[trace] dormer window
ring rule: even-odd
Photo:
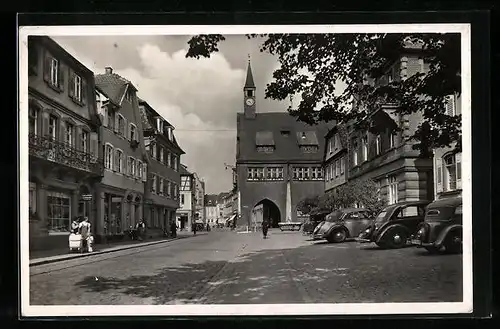
[[[161,135],[163,132],[163,120],[161,118],[157,118],[156,121],[157,126],[157,130]]]
[[[169,140],[172,141],[173,139],[172,131],[172,127],[167,127],[167,135]]]
[[[283,130],[280,132],[282,136],[288,137],[290,135],[290,131],[288,130]]]
[[[256,133],[256,147],[258,152],[267,153],[273,153],[275,148],[275,144],[274,140],[273,133],[269,131],[260,131]]]

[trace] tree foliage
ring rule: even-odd
[[[273,81],[267,85],[265,92],[266,98],[285,100],[297,94],[301,95],[301,101],[296,108],[288,107],[289,113],[300,121],[312,124],[334,120],[338,122],[357,122],[356,129],[366,129],[367,118],[371,113],[387,103],[399,104],[395,111],[402,114],[422,113],[422,119],[411,137],[415,142],[413,147],[426,155],[431,148],[456,145],[457,149],[461,149],[461,116],[447,116],[444,102],[447,95],[461,93],[461,52],[460,35],[455,33],[439,34],[435,33],[411,34],[287,34],[247,35],[248,38],[259,38],[263,40],[260,51],[275,55],[281,66],[273,72]],[[375,82],[386,74],[388,68],[387,64],[415,49],[428,67],[425,73],[417,73],[404,79],[381,84]],[[211,53],[218,51],[218,44],[225,39],[222,35],[203,35],[193,37],[189,42],[189,49],[185,57],[210,57]],[[339,83],[343,83],[347,86],[342,90],[338,90]]]
[[[380,199],[380,192],[377,184],[372,179],[361,179],[359,180],[351,181],[336,188],[334,193],[327,193],[321,197],[317,208],[323,208],[333,210],[352,207],[356,205],[367,209],[374,214],[378,213],[386,204],[386,201]]]
[[[318,208],[320,200],[320,196],[316,195],[312,196],[308,196],[298,202],[297,206],[297,210],[301,212],[301,213],[305,215],[309,214],[314,210]]]

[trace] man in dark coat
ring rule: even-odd
[[[170,225],[171,232],[171,236],[174,238],[176,237],[176,234],[177,226],[175,222],[176,221],[172,221]]]
[[[264,239],[267,238],[268,229],[269,227],[269,223],[268,219],[264,219],[262,223],[262,227],[263,237]]]

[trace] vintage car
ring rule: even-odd
[[[460,253],[462,250],[462,197],[455,197],[444,199],[436,200],[427,207],[424,222],[420,225],[411,242],[418,247],[424,248],[430,252],[436,252],[440,250],[444,247],[445,251],[451,253]]]
[[[324,239],[331,243],[338,243],[343,242],[347,239],[356,237],[368,226],[372,223],[372,219],[368,210],[363,208],[347,208],[334,211],[327,215],[324,221],[319,224],[313,231],[313,239],[317,240]]]
[[[308,220],[304,223],[303,228],[303,233],[308,235],[312,234],[314,230],[320,223],[324,221],[326,217],[331,211],[329,210],[313,210],[310,215]]]
[[[426,200],[419,201],[407,201],[394,204],[387,206],[378,213],[372,224],[361,233],[356,240],[363,243],[376,243],[379,247],[391,249],[400,248],[408,244],[411,235],[417,231],[419,224],[423,222],[425,213],[425,208],[431,202]]]

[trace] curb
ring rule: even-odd
[[[91,253],[73,254],[69,254],[65,257],[50,259],[46,259],[38,261],[34,260],[30,262],[29,267],[31,267],[63,261],[87,257],[115,252],[132,249],[142,247],[160,244],[178,240],[193,237],[191,236],[187,236],[183,237],[178,237],[171,239],[152,242],[144,244],[137,244],[121,248],[93,252]]]

